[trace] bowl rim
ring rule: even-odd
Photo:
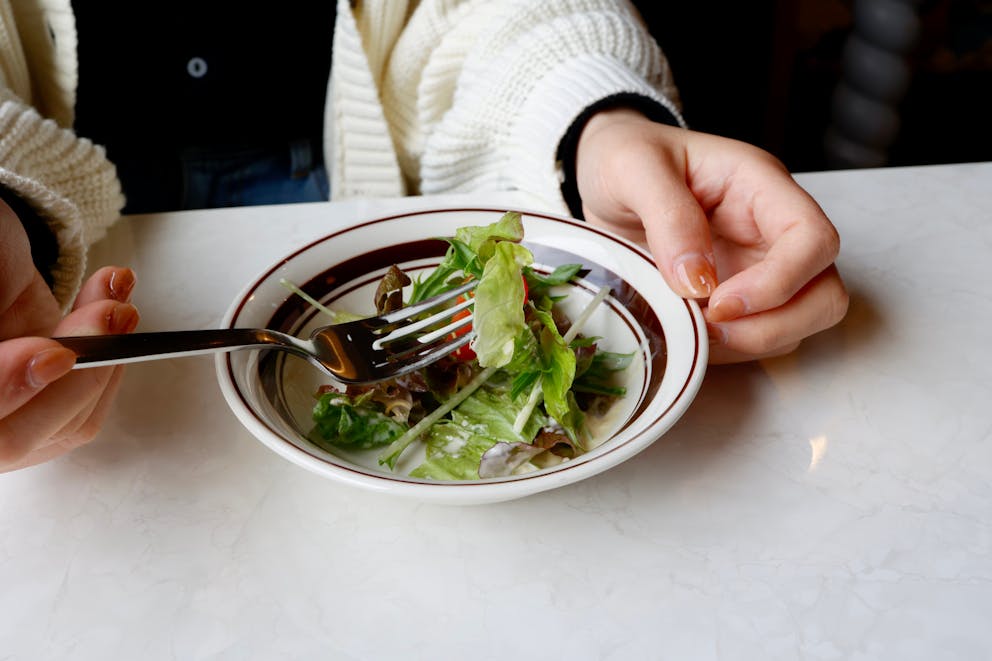
[[[694,350],[691,365],[677,393],[652,423],[611,447],[605,448],[589,461],[569,462],[531,473],[483,480],[430,481],[378,472],[328,461],[299,447],[286,439],[253,409],[237,382],[231,352],[220,353],[214,358],[217,376],[224,398],[241,423],[264,445],[292,463],[328,478],[374,491],[418,496],[421,500],[454,503],[505,500],[570,484],[618,465],[653,444],[678,420],[693,400],[702,382],[707,367],[708,343],[703,316],[698,303],[691,299],[680,298],[691,324]],[[318,245],[363,228],[410,217],[442,213],[505,213],[506,209],[492,207],[456,205],[426,208],[359,220],[309,241],[276,261],[253,278],[235,297],[222,319],[221,328],[232,328],[247,305],[253,292],[289,262]],[[513,208],[524,216],[562,223],[596,234],[621,245],[656,269],[656,263],[649,253],[640,246],[614,232],[568,217],[541,211]]]

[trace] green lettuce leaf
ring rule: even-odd
[[[542,311],[534,312],[543,324],[540,338],[541,360],[543,368],[543,376],[541,383],[545,407],[549,415],[564,426],[564,422],[569,416],[569,406],[567,395],[572,385],[576,368],[576,356],[559,333],[551,315]]]
[[[483,454],[499,442],[515,443],[531,441],[548,421],[545,416],[533,415],[521,434],[514,433],[513,424],[521,404],[513,402],[506,391],[497,391],[484,387],[479,389],[452,411],[451,419],[434,424],[426,436],[426,460],[411,472],[412,477],[445,480],[472,480],[480,478],[478,472]]]
[[[524,289],[521,268],[534,260],[529,250],[519,244],[503,241],[495,244],[493,254],[485,264],[482,276],[475,291],[474,317],[473,324],[476,335],[471,344],[481,367],[501,367],[509,363],[513,356],[517,337],[526,327],[523,307]]]
[[[367,403],[353,402],[345,395],[335,392],[329,392],[321,396],[313,410],[313,418],[315,425],[309,436],[311,441],[323,449],[331,451],[336,447],[351,449],[368,449],[387,445],[404,433],[407,427],[373,408]]]
[[[449,420],[443,420],[433,425],[426,439],[428,451],[427,459],[410,473],[411,477],[436,480],[474,480],[479,478],[478,471],[482,455],[498,441],[489,436],[476,433]]]
[[[623,397],[626,393],[626,388],[614,385],[613,381],[617,372],[621,372],[627,369],[633,360],[634,353],[621,353],[609,352],[597,349],[593,355],[578,370],[572,387],[573,391],[611,396]]]
[[[484,226],[469,226],[457,229],[454,239],[467,245],[478,257],[480,263],[485,264],[492,255],[496,244],[505,241],[518,243],[523,239],[524,233],[521,214],[517,212],[507,212],[495,223]]]
[[[531,298],[542,303],[546,298],[548,304],[540,306],[544,309],[550,309],[553,298],[550,294],[551,288],[570,282],[582,269],[582,264],[565,264],[555,268],[552,273],[545,275],[538,272],[529,267],[523,268],[523,274],[526,279],[529,289]]]
[[[498,242],[505,241],[519,243],[523,237],[522,216],[517,212],[508,212],[498,221],[486,226],[470,226],[458,228],[454,237],[445,238],[449,245],[443,260],[428,276],[414,280],[408,304],[412,304],[442,293],[460,284],[464,280],[452,277],[460,273],[480,278],[485,264],[492,255]]]

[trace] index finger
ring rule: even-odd
[[[755,224],[768,248],[760,260],[730,277],[718,286],[710,298],[708,318],[712,321],[723,321],[779,307],[791,299],[800,289],[832,264],[839,253],[840,239],[836,229],[816,202],[784,169],[769,168],[751,181],[743,178],[734,185],[752,186],[750,209]]]

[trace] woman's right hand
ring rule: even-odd
[[[618,108],[599,112],[588,121],[581,135],[576,158],[576,178],[586,219],[649,246],[665,280],[678,295],[700,300],[710,335],[709,363],[741,362],[785,354],[795,349],[803,339],[837,324],[845,316],[850,298],[834,263],[841,245],[836,229],[813,198],[799,186],[781,162],[769,153],[743,142],[653,122],[634,110]]]
[[[132,332],[138,323],[138,312],[129,302],[135,279],[133,272],[128,268],[105,267],[94,273],[81,288],[71,312],[63,318],[56,300],[32,261],[29,242],[20,222],[8,206],[0,199],[0,472],[26,467],[57,457],[93,439],[105,418],[121,376],[121,367],[94,368],[70,372],[76,355],[49,337],[64,335],[85,335]]]

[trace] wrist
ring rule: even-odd
[[[578,138],[575,151],[575,172],[577,179],[581,179],[580,171],[582,164],[590,162],[589,155],[599,153],[597,145],[600,140],[608,139],[613,130],[619,127],[629,128],[653,123],[638,111],[627,107],[605,109],[589,117]]]
[[[59,248],[56,236],[45,220],[27,203],[18,195],[0,184],[0,204],[4,204],[10,212],[21,224],[27,237],[33,262],[36,268],[48,286],[52,288],[54,281],[52,273],[59,254]]]
[[[561,193],[572,215],[577,218],[583,218],[581,197],[578,190],[577,175],[580,141],[588,142],[603,126],[622,121],[651,123],[677,127],[682,126],[682,120],[666,106],[648,97],[634,93],[620,93],[600,100],[586,108],[574,121],[559,144],[558,155],[562,176]]]
[[[589,136],[595,134],[604,128],[619,122],[651,122],[640,111],[626,107],[620,107],[601,110],[589,118],[579,138],[579,145],[581,149],[583,140]]]

